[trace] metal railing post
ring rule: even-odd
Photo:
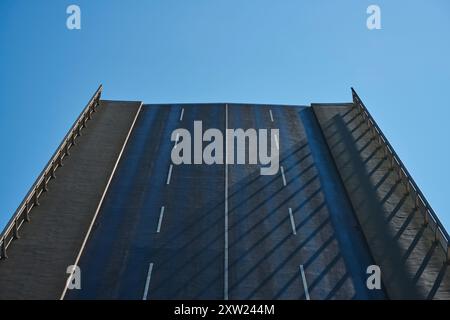
[[[19,225],[17,217],[14,222],[13,233],[14,240],[15,239],[20,239],[20,236],[18,231]]]
[[[68,140],[67,138],[64,150],[65,155],[70,156],[69,146],[70,142],[69,138]]]
[[[47,176],[48,175],[44,174],[43,185],[43,192],[48,192],[48,185]]]
[[[449,264],[450,262],[450,246],[448,243],[447,246],[447,250],[446,259],[447,259],[446,263]]]
[[[5,239],[3,238],[0,251],[0,258],[2,259],[6,259],[8,258],[6,250],[6,246]]]
[[[435,237],[434,241],[437,243],[440,243],[439,236],[439,227],[440,226],[436,225],[435,230]]]
[[[30,220],[29,212],[30,212],[29,202],[26,202],[26,204],[24,208],[25,214],[25,218],[24,218],[26,222],[29,222]]]
[[[75,140],[76,136],[76,131],[75,131],[71,138],[71,142],[72,146],[75,146],[76,144]]]
[[[64,166],[63,161],[63,154],[59,153],[58,160],[58,165],[59,167],[63,167]]]
[[[34,205],[36,206],[40,206],[38,192],[38,187],[36,187],[34,191]]]
[[[57,167],[54,160],[52,161],[51,170],[51,179],[55,179],[56,178],[56,174],[55,172]]]

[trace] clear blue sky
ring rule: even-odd
[[[148,103],[169,102],[241,102],[295,104],[309,104],[313,102],[343,102],[351,100],[350,86],[354,86],[446,226],[450,230],[450,204],[448,197],[450,174],[450,124],[450,0],[367,1],[363,0],[343,1],[195,0],[103,1],[97,0],[43,1],[1,0],[0,8],[0,227],[5,224],[99,83],[105,85],[104,98],[142,100]],[[382,29],[370,31],[366,27],[366,9],[372,3],[381,7]],[[71,3],[81,6],[81,30],[66,29],[66,9]]]

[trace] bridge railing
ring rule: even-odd
[[[446,258],[446,262],[450,262],[450,257],[449,242],[450,238],[446,230],[433,210],[423,194],[391,145],[363,103],[354,89],[352,88],[353,103],[368,126],[372,134],[381,146],[390,163],[391,169],[395,171],[399,180],[405,184],[407,191],[414,199],[416,209],[422,213],[425,225],[426,225],[434,232],[435,240],[445,252]]]
[[[100,85],[64,138],[57,149],[32,186],[14,214],[4,229],[0,236],[0,259],[7,259],[7,250],[12,241],[20,238],[19,231],[24,222],[30,222],[30,212],[35,206],[39,206],[39,199],[43,192],[48,191],[48,182],[56,177],[55,173],[58,168],[63,166],[63,159],[70,155],[70,150],[76,143],[76,139],[81,135],[81,131],[84,129],[99,105],[99,103],[103,87]]]

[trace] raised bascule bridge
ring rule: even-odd
[[[141,102],[101,100],[101,85],[67,134],[0,235],[0,299],[375,299],[450,299],[449,236],[415,182],[354,90],[352,102],[319,104],[307,106],[224,103],[180,104],[145,104]],[[238,128],[258,132],[263,129],[271,131],[270,148],[278,154],[275,174],[261,174],[261,162],[236,163],[232,160],[208,165],[200,158],[190,164],[174,164],[172,154],[187,139],[172,134],[181,128],[194,134],[193,158],[207,151],[208,142],[195,137],[199,120],[203,131],[214,128],[216,133]],[[249,137],[235,150],[233,137],[225,136],[221,144],[224,160],[231,151],[248,151],[248,159],[255,155]],[[379,287],[369,285],[377,273],[381,282]]]

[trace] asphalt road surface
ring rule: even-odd
[[[65,299],[350,299],[385,299],[384,290],[368,290],[366,284],[368,266],[374,264],[331,156],[311,109],[306,107],[224,104],[185,104],[181,105],[144,105],[125,149],[79,263],[81,271],[81,290],[68,290]],[[226,128],[280,129],[276,144],[280,154],[280,170],[275,176],[260,176],[260,164],[196,165],[172,165],[170,154],[175,144],[170,138],[173,130],[184,127],[192,133],[195,119],[203,121],[203,129],[216,128],[224,132]]]

